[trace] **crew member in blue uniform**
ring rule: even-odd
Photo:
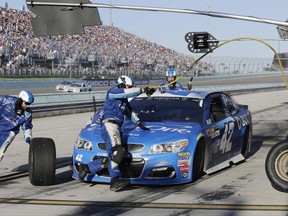
[[[121,133],[121,127],[124,121],[125,116],[129,118],[133,122],[137,124],[141,129],[145,130],[149,130],[140,120],[137,115],[133,110],[127,98],[135,97],[144,92],[148,95],[154,94],[155,89],[147,87],[143,89],[135,86],[133,80],[127,76],[123,75],[118,78],[116,87],[113,87],[108,90],[104,103],[103,114],[101,118],[101,133],[106,145],[106,150],[108,154],[108,161],[107,163],[110,176],[111,177],[110,188],[111,191],[117,191],[125,187],[129,184],[129,181],[121,178],[121,174],[120,172],[119,165],[122,161],[126,153],[126,149],[122,146]],[[102,169],[105,162],[101,159],[97,159],[88,163],[88,165],[80,164],[79,169],[79,179],[82,181],[88,173],[93,174],[97,173],[101,169]]]
[[[0,162],[4,156],[4,154],[9,146],[11,144],[15,137],[19,132],[21,127],[24,134],[24,139],[26,143],[30,144],[32,137],[32,112],[29,106],[34,102],[34,97],[32,93],[28,90],[24,90],[19,93],[19,97],[4,95],[0,95]]]
[[[162,92],[164,92],[168,90],[184,90],[184,87],[178,82],[176,81],[175,83],[176,77],[176,72],[175,70],[170,68],[170,69],[167,70],[166,75],[166,81],[160,85],[164,87],[161,87],[159,90]]]

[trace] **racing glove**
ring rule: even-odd
[[[145,87],[143,91],[144,92],[145,92],[147,96],[149,96],[153,94],[156,90],[157,89],[153,88]]]
[[[190,90],[192,89],[192,82],[193,78],[192,76],[187,84],[187,89]]]
[[[192,82],[190,80],[187,84],[187,89],[190,90],[192,89]]]
[[[25,142],[29,144],[30,146],[31,142],[31,138],[29,137],[28,136],[25,140]]]
[[[150,128],[146,127],[141,121],[137,121],[137,126],[139,127],[143,130],[150,130]]]

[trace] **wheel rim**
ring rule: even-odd
[[[278,176],[284,181],[288,182],[288,150],[284,150],[286,151],[280,152],[282,153],[278,155],[275,161],[275,170]]]

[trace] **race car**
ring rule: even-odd
[[[212,173],[244,160],[249,156],[252,142],[252,123],[251,114],[247,105],[240,105],[230,95],[223,92],[189,91],[171,91],[163,92],[157,91],[149,97],[143,93],[129,102],[145,126],[151,130],[142,130],[127,118],[122,126],[122,144],[126,150],[124,161],[120,165],[122,178],[128,178],[131,184],[160,185],[178,184],[196,181],[203,175]],[[81,131],[74,146],[73,155],[73,179],[79,179],[79,163],[86,164],[93,160],[106,157],[105,144],[101,136],[99,121],[92,119]],[[110,177],[107,169],[103,168],[99,173],[85,176],[84,181],[110,183]]]
[[[66,91],[67,87],[71,85],[73,82],[68,81],[64,81],[60,83],[61,84],[56,85],[55,90],[58,91]]]
[[[92,86],[86,83],[74,83],[72,84],[65,89],[66,92],[87,92],[92,91]]]

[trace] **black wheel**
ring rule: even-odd
[[[252,139],[252,133],[250,129],[251,128],[247,128],[244,139],[243,146],[241,152],[241,153],[245,159],[247,159],[249,155],[251,147]]]
[[[267,176],[269,179],[273,187],[277,190],[283,192],[288,192],[288,140],[284,140],[279,142],[272,147],[268,153],[266,159],[265,164],[265,168]]]
[[[193,166],[192,182],[194,182],[200,178],[203,174],[204,161],[205,155],[205,142],[202,140],[200,140],[197,145],[196,150],[194,155]]]
[[[33,138],[30,145],[29,150],[29,162],[28,166],[29,172],[29,179],[32,185],[39,186],[43,186],[52,185],[54,182],[56,166],[55,164],[56,158],[56,154],[55,145],[54,141],[50,138]]]

